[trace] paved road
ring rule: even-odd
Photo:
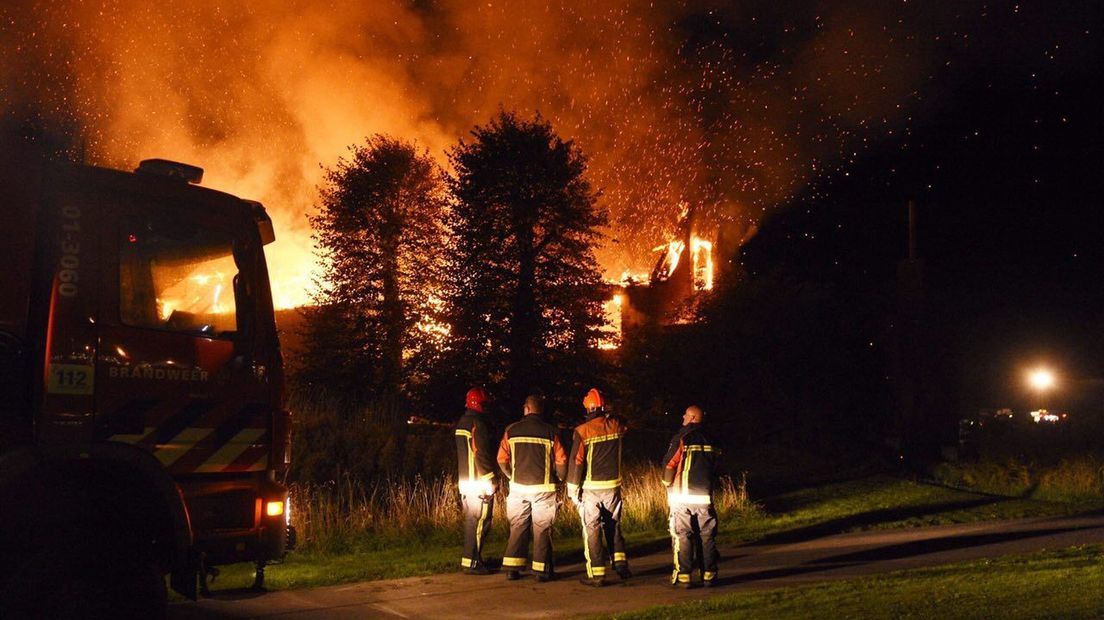
[[[508,583],[503,575],[473,576],[450,574],[267,593],[223,592],[198,603],[171,604],[169,618],[274,618],[296,620],[359,618],[469,618],[476,609],[486,618],[561,618],[677,602],[739,590],[770,588],[882,573],[890,571],[1078,545],[1104,542],[1104,516],[1089,517],[1034,519],[820,536],[814,530],[789,533],[768,541],[722,549],[719,587],[709,590],[678,591],[668,586],[671,556],[666,550],[630,559],[635,577],[599,590],[577,583],[583,567],[574,564],[560,568],[560,580],[542,585],[531,578]]]

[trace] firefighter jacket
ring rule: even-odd
[[[461,493],[465,495],[491,495],[494,491],[495,462],[494,457],[494,440],[490,426],[484,414],[468,408],[458,421],[455,431],[458,465],[458,480]]]
[[[668,487],[669,504],[710,504],[714,483],[717,462],[720,451],[699,423],[686,424],[676,433],[664,458],[664,485]]]
[[[556,479],[565,480],[567,471],[567,457],[555,427],[533,413],[507,427],[500,443],[497,460],[503,472],[510,481],[510,492],[532,493],[555,492]]]
[[[607,416],[599,412],[588,415],[584,423],[576,427],[569,459],[568,490],[570,496],[577,497],[579,488],[586,490],[611,489],[619,488],[621,480],[622,439],[629,428],[620,416]]]

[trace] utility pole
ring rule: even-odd
[[[929,437],[923,404],[924,344],[922,340],[923,290],[923,263],[919,256],[917,235],[918,221],[918,211],[914,200],[908,200],[907,205],[908,226],[907,243],[907,258],[899,262],[897,272],[896,310],[892,324],[892,359],[891,364],[896,410],[895,423],[891,440],[902,457],[912,459],[928,451],[933,438]]]

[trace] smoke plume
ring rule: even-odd
[[[652,248],[668,240],[685,205],[692,205],[701,234],[735,240],[747,235],[767,211],[817,187],[817,181],[847,165],[870,142],[907,129],[930,81],[937,19],[905,4],[852,3],[818,7],[805,2],[650,2],[643,0],[555,3],[526,0],[428,0],[318,3],[304,0],[257,2],[104,0],[100,2],[7,2],[0,12],[2,111],[75,131],[86,157],[93,163],[131,169],[143,157],[165,157],[205,167],[205,185],[263,201],[274,216],[279,240],[268,251],[278,305],[302,303],[314,262],[306,214],[314,207],[322,166],[332,166],[350,145],[377,131],[416,140],[444,161],[443,151],[502,108],[528,115],[540,112],[589,156],[591,177],[611,215],[611,231],[599,257],[608,277],[649,268]]]

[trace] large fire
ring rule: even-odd
[[[600,3],[494,2],[384,0],[339,4],[293,0],[228,5],[211,0],[149,2],[123,0],[89,3],[46,1],[1,6],[0,79],[8,89],[0,100],[0,112],[34,116],[76,130],[78,147],[91,161],[125,169],[145,157],[162,157],[203,166],[208,186],[264,202],[271,212],[279,240],[266,248],[276,306],[283,308],[309,303],[316,260],[306,215],[314,209],[323,167],[333,166],[348,146],[377,131],[417,141],[445,163],[445,150],[501,108],[529,115],[539,111],[588,155],[589,175],[611,215],[610,240],[597,255],[607,277],[648,268],[655,239],[670,238],[669,224],[686,200],[698,205],[697,217],[739,239],[769,208],[785,202],[850,161],[872,135],[896,130],[912,112],[907,104],[916,98],[915,76],[928,75],[900,13],[915,10],[874,3],[860,12],[821,6],[792,7],[783,21],[759,6],[615,0]],[[666,246],[672,271],[688,249],[698,289],[712,287],[711,248],[703,239],[689,247]],[[773,56],[759,41],[780,41]]]

